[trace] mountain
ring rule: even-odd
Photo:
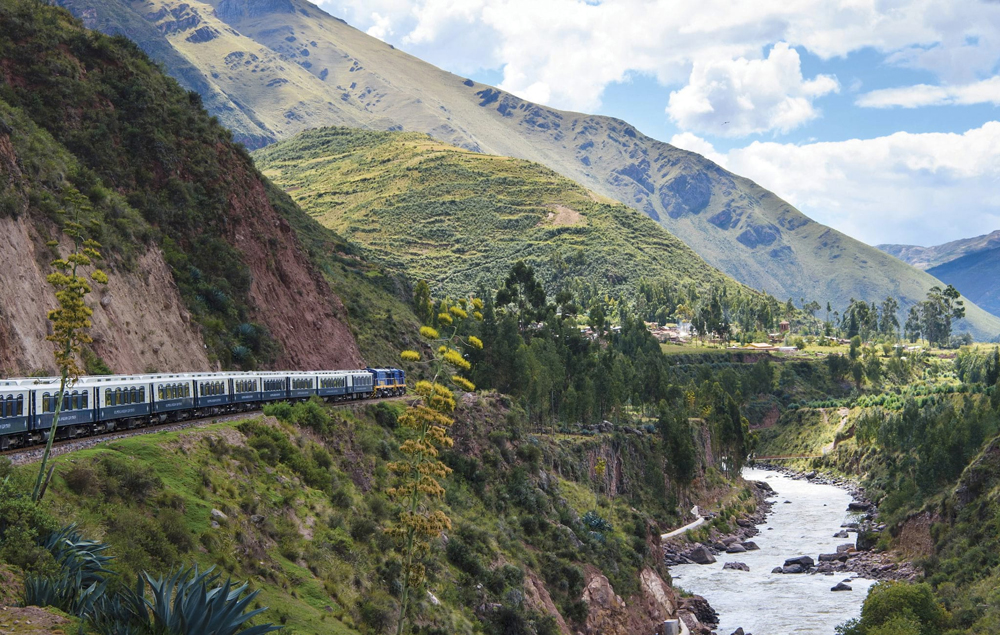
[[[621,120],[557,110],[528,102],[505,92],[441,70],[361,32],[304,0],[150,0],[127,3],[122,0],[59,0],[95,28],[133,37],[187,87],[200,93],[212,113],[233,130],[236,138],[254,148],[309,128],[332,125],[423,132],[449,144],[482,153],[515,157],[538,162],[594,191],[646,213],[695,250],[705,261],[741,282],[783,298],[805,298],[844,307],[851,298],[877,300],[892,294],[906,307],[919,300],[938,281],[869,246],[815,222],[772,193],[702,157],[648,137]],[[995,338],[1000,331],[1000,320],[971,305],[963,327],[978,337]]]
[[[1000,229],[990,233],[972,238],[956,240],[940,245],[929,247],[910,245],[888,244],[879,244],[877,248],[919,269],[928,270],[971,253],[1000,246]]]
[[[330,286],[341,273],[326,275],[299,236],[299,229],[326,242],[325,256],[350,247],[314,222],[259,173],[243,147],[203,109],[199,95],[187,92],[165,74],[131,41],[86,30],[65,10],[32,0],[5,0],[0,6],[0,227],[0,370],[4,375],[51,371],[53,362],[46,313],[56,302],[46,279],[53,258],[70,245],[62,229],[69,220],[82,224],[87,236],[101,242],[111,283],[88,296],[94,314],[93,343],[82,355],[89,371],[145,372],[209,369],[221,366],[303,368],[355,367],[364,363],[342,302]]]
[[[532,265],[550,288],[574,280],[588,280],[600,295],[626,290],[635,291],[641,279],[665,279],[677,284],[736,288],[741,286],[703,261],[691,249],[643,214],[593,193],[537,163],[462,150],[418,133],[380,132],[343,128],[326,128],[306,132],[253,153],[262,173],[287,191],[302,208],[321,223],[363,247],[366,256],[394,270],[435,282],[446,293],[460,296],[481,285],[495,286],[519,259]]]
[[[929,269],[928,273],[945,282],[952,285],[968,298],[984,309],[995,315],[1000,315],[1000,246],[972,252]]]
[[[1000,316],[1000,229],[988,234],[929,247],[887,244],[877,246],[882,250],[926,272],[947,284],[951,284],[967,298],[991,314]]]

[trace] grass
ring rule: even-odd
[[[627,207],[609,203],[541,165],[512,158],[483,155],[443,144],[424,135],[329,128],[307,131],[294,138],[257,151],[254,155],[260,169],[320,223],[360,245],[365,256],[391,270],[430,281],[448,295],[467,294],[482,285],[493,288],[518,259],[530,263],[548,289],[564,288],[575,282],[593,288],[592,296],[631,294],[641,279],[667,279],[684,285],[737,287],[735,283],[705,263],[685,245],[644,216]]]

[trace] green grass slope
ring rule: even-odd
[[[666,279],[682,284],[736,288],[737,284],[707,264],[688,247],[639,212],[596,195],[539,164],[516,159],[481,154],[450,146],[421,134],[361,131],[343,128],[329,128],[304,132],[289,140],[256,151],[254,157],[261,170],[319,222],[360,245],[369,258],[401,273],[437,282],[446,293],[463,294],[475,290],[479,284],[494,285],[519,259],[531,263],[549,285],[580,277],[594,283],[603,294],[636,287],[640,279]]]
[[[385,403],[333,409],[298,404],[284,420],[259,416],[186,430],[132,437],[56,458],[56,477],[46,495],[47,510],[60,522],[77,522],[83,534],[109,543],[113,569],[132,582],[139,571],[162,573],[182,564],[213,566],[261,591],[254,605],[270,607],[259,620],[285,625],[284,633],[338,635],[394,632],[399,558],[385,529],[395,521],[401,508],[385,494],[394,481],[386,465],[400,458],[397,446],[407,435],[396,423],[404,405]],[[645,631],[674,612],[649,593],[651,572],[666,576],[656,539],[661,529],[681,522],[662,470],[648,468],[663,462],[663,448],[656,435],[528,435],[520,412],[507,410],[506,399],[494,394],[463,400],[453,432],[457,445],[441,456],[452,469],[442,505],[453,521],[449,532],[418,557],[426,567],[426,580],[413,590],[414,633],[517,633],[545,635],[593,630],[595,615],[580,598],[586,585],[602,573],[627,604],[600,626],[609,635]],[[754,501],[736,488],[713,527],[723,530]],[[15,486],[29,481],[36,465],[12,469],[0,459],[0,483],[10,474]],[[31,568],[33,561],[0,543],[0,559]],[[677,602],[672,590],[661,586],[669,602]],[[710,469],[708,479],[719,486],[718,473]],[[607,461],[608,471],[594,469],[599,460]]]
[[[269,0],[247,4],[238,0],[186,1],[150,0],[130,5],[165,34],[177,53],[204,73],[244,114],[264,123],[268,134],[282,139],[307,128],[335,125],[423,132],[448,143],[480,152],[537,161],[590,189],[620,201],[659,221],[712,265],[749,286],[761,288],[781,298],[808,298],[844,307],[852,297],[874,300],[893,294],[906,308],[938,282],[871,247],[812,221],[773,194],[699,156],[645,136],[623,121],[547,108],[441,70],[357,30],[305,0]],[[1000,333],[1000,320],[971,306],[965,327],[979,337],[991,338]],[[127,11],[124,5],[112,0],[93,9],[98,25]],[[232,112],[221,109],[212,111],[238,131],[243,124]],[[161,57],[173,73],[171,60]]]

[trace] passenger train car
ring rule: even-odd
[[[56,434],[59,440],[192,418],[257,409],[264,404],[280,401],[300,401],[316,396],[332,402],[403,395],[406,391],[404,371],[392,368],[381,369],[370,368],[359,370],[327,371],[196,373],[82,377],[65,391]],[[0,380],[0,450],[30,445],[46,441],[54,419],[60,381],[57,377]]]

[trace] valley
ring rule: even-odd
[[[694,153],[652,139],[622,120],[549,108],[436,68],[348,25],[305,0],[59,0],[0,0],[0,448],[0,560],[0,632],[102,635],[453,635],[763,635],[956,635],[1000,632],[1000,351],[995,289],[996,233],[933,248],[864,244],[808,218],[774,194]]]
[[[208,110],[250,148],[258,148],[314,127],[335,126],[424,133],[442,142],[479,153],[518,158],[539,163],[597,193],[632,207],[660,223],[712,266],[753,289],[765,291],[781,299],[800,298],[843,306],[852,298],[896,297],[905,309],[919,301],[938,280],[840,232],[813,221],[778,196],[700,156],[649,137],[625,121],[550,108],[436,68],[354,28],[306,0],[267,2],[153,0],[138,4],[116,0],[62,0],[88,27],[131,37],[186,88],[199,93]],[[1000,319],[970,302],[963,327],[978,338],[988,340],[1000,335]]]

